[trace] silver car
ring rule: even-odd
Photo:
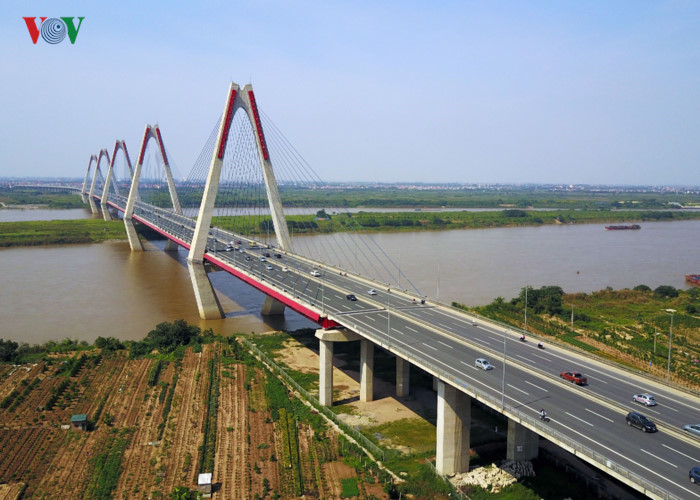
[[[486,359],[482,358],[479,358],[475,360],[475,366],[484,370],[490,370],[494,369],[493,365],[490,364]]]
[[[633,402],[637,402],[643,404],[648,407],[658,405],[653,395],[646,393],[643,394],[637,394],[633,396]]]
[[[684,430],[690,433],[695,435],[700,436],[700,424],[688,424],[683,427]]]

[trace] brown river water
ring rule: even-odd
[[[144,253],[131,253],[127,242],[110,242],[102,244],[0,249],[0,338],[32,343],[70,338],[92,342],[98,336],[139,340],[158,323],[181,318],[200,327],[224,334],[310,327],[315,325],[289,310],[283,319],[262,318],[259,313],[263,300],[262,294],[223,272],[213,273],[212,280],[218,291],[227,315],[225,319],[204,321],[199,318],[186,265],[184,248],[175,254],[162,251],[163,242],[152,242]],[[508,300],[517,295],[523,286],[559,285],[567,292],[591,292],[607,287],[630,288],[643,283],[653,288],[663,284],[685,289],[684,274],[700,273],[700,221],[643,223],[640,231],[603,231],[603,224],[379,234],[373,236],[423,294],[446,303],[455,301],[469,305],[485,305],[500,295]],[[408,283],[399,282],[402,288],[409,288]]]

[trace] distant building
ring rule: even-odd
[[[211,495],[212,491],[212,473],[200,473],[198,477],[198,490],[203,494],[207,495]]]
[[[87,415],[83,414],[78,414],[71,416],[70,420],[73,428],[79,428],[84,431],[87,430]]]

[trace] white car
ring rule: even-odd
[[[272,266],[268,264],[266,267],[267,270],[273,270],[273,266]]]
[[[284,266],[286,267],[283,267],[282,271],[285,272],[289,272],[289,271],[288,267]]]
[[[657,403],[653,395],[646,393],[642,394],[638,394],[633,396],[633,402],[637,402],[643,404],[648,407],[649,406],[656,406]]]
[[[315,269],[311,271],[311,275],[315,277],[320,277],[321,275],[321,273],[317,270]]]
[[[490,364],[486,359],[482,358],[478,358],[475,362],[475,366],[484,370],[490,370],[494,369],[493,365]]]
[[[377,295],[377,293],[375,289],[371,289],[366,292],[370,295]]]

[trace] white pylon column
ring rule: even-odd
[[[125,155],[130,174],[130,178],[133,179],[133,171],[124,140],[116,140],[108,171],[101,199],[101,203],[104,220],[107,221],[112,220],[111,214],[109,212],[107,203],[112,180],[113,176],[114,164],[117,152],[121,148]],[[118,197],[120,195],[117,183],[115,181],[114,188],[115,193]]]
[[[284,217],[281,199],[271,162],[253,90],[252,85],[248,84],[243,89],[241,93],[241,98],[255,132],[256,141],[257,145],[270,208],[270,212],[278,244],[283,250],[291,251],[291,242],[286,221]]]
[[[146,125],[144,134],[132,181],[128,198],[123,217],[126,231],[130,246],[132,252],[143,251],[143,247],[139,239],[134,227],[132,218],[136,201],[138,197],[138,191],[141,171],[144,159],[145,148],[150,135],[150,125]]]
[[[360,356],[360,369],[361,373],[360,380],[360,402],[369,402],[373,401],[373,384],[374,362],[374,343],[367,339],[363,339],[359,342],[361,343]]]
[[[96,155],[91,155],[89,161],[83,185],[81,192],[81,196],[85,204],[89,203],[88,202],[88,198],[86,194],[87,185],[91,168],[92,163],[97,161]]]
[[[410,387],[409,381],[410,379],[410,362],[398,356],[396,358],[396,397],[404,397],[409,395]]]
[[[108,151],[105,149],[101,149],[97,157],[97,162],[92,181],[91,186],[88,197],[89,202],[91,210],[93,214],[97,214],[99,212],[96,205],[94,201],[94,194],[97,178],[101,174],[100,169],[100,163],[103,156],[106,156],[108,163],[110,160]]]

